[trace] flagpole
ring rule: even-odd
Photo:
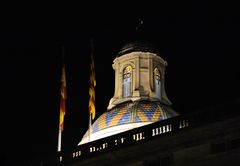
[[[88,135],[88,142],[92,141],[91,140],[91,131],[92,117],[92,113],[89,109],[89,127],[88,132],[89,130]],[[93,43],[93,39],[90,40],[91,48],[91,67],[93,64],[92,65],[93,62],[93,54],[94,48]],[[92,66],[90,69],[90,76],[92,73]],[[91,83],[90,81],[90,86],[92,86]]]
[[[88,138],[88,142],[92,141],[91,140],[91,112],[89,110],[89,133],[87,134],[89,134]]]
[[[62,107],[60,104],[59,122],[59,126],[58,137],[58,152],[62,151],[61,150],[62,140],[62,134],[61,119],[61,107]],[[62,85],[63,87],[62,82],[62,77],[64,73],[63,72],[62,68],[65,68],[64,61],[64,48],[62,45],[62,51],[61,49],[62,53],[62,60],[61,75],[61,83],[60,87],[62,92]],[[65,100],[63,99],[62,98],[62,93],[61,96],[60,100]]]
[[[62,137],[62,133],[60,124],[59,123],[59,127],[58,138],[58,152],[62,151],[61,150],[61,145]]]

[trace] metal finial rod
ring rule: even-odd
[[[93,56],[94,52],[94,39],[92,38],[90,39],[91,49],[91,56]]]
[[[138,23],[136,27],[136,32],[138,32],[140,28],[141,28],[143,24],[143,20],[139,18],[138,21]]]

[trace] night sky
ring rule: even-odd
[[[182,115],[189,112],[214,106],[240,98],[240,74],[239,59],[240,21],[236,6],[223,3],[215,4],[203,3],[178,3],[178,4],[162,3],[158,5],[148,4],[129,6],[125,4],[108,7],[93,6],[74,8],[62,8],[57,10],[49,9],[39,10],[34,8],[30,11],[9,11],[1,16],[0,45],[0,75],[1,97],[1,151],[1,163],[8,165],[28,165],[48,159],[56,155],[57,147],[58,124],[59,114],[61,63],[62,45],[64,48],[67,84],[67,94],[65,124],[63,136],[63,150],[69,150],[76,146],[88,128],[88,99],[90,56],[91,52],[89,39],[94,38],[94,52],[96,79],[96,116],[98,117],[106,110],[108,103],[114,92],[114,72],[112,68],[112,63],[118,52],[126,43],[138,40],[145,40],[153,43],[158,47],[161,57],[168,62],[166,73],[166,92],[173,104],[173,108]],[[144,23],[137,33],[135,29],[138,24],[138,19],[142,19]]]

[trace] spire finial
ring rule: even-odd
[[[136,28],[136,32],[138,32],[141,28],[143,24],[143,20],[140,18],[138,18],[138,22]]]

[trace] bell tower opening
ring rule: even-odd
[[[154,73],[154,83],[156,95],[159,100],[161,100],[161,75],[159,69],[156,67],[155,66]]]
[[[124,68],[123,73],[123,81],[122,85],[123,83],[123,89],[122,87],[123,91],[123,98],[129,97],[131,96],[132,78],[132,67],[130,66],[128,66]]]

